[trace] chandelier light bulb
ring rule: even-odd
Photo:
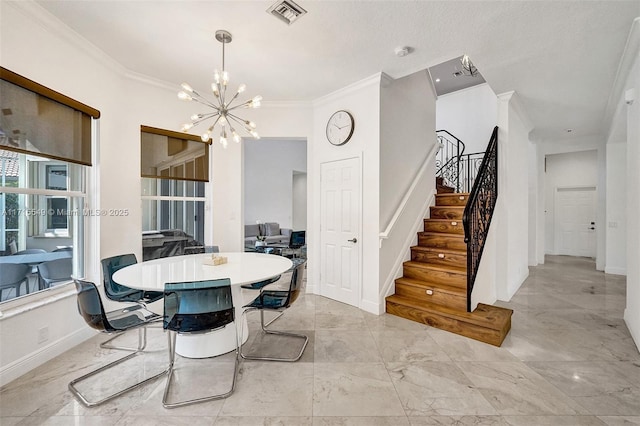
[[[182,100],[190,101],[192,100],[192,96],[187,93],[183,91],[180,91],[178,94],[178,98]]]
[[[190,117],[191,123],[186,124],[181,128],[185,132],[206,120],[210,125],[209,129],[201,135],[202,142],[213,143],[212,134],[217,127],[220,132],[220,143],[226,148],[229,137],[238,144],[243,139],[232,126],[238,124],[248,133],[258,140],[259,136],[255,129],[257,124],[236,115],[240,108],[257,108],[261,105],[262,96],[255,96],[247,100],[238,99],[240,95],[246,91],[246,84],[240,84],[234,96],[227,96],[227,86],[230,80],[229,74],[225,68],[225,45],[233,41],[230,33],[220,29],[216,34],[216,39],[223,44],[222,49],[222,71],[216,69],[213,74],[214,81],[211,85],[211,90],[215,97],[211,99],[198,93],[187,83],[180,84],[182,89],[178,94],[178,98],[182,100],[194,101],[210,109],[208,112],[194,114]]]

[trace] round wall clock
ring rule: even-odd
[[[327,123],[326,130],[326,137],[330,143],[337,146],[342,145],[348,142],[352,136],[354,131],[354,118],[350,113],[344,110],[340,110],[331,115]]]

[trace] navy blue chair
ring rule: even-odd
[[[117,271],[127,266],[138,263],[135,254],[125,254],[102,259],[103,279],[105,295],[109,299],[118,302],[132,302],[146,307],[147,304],[160,300],[163,296],[163,292],[159,291],[146,291],[131,288],[118,283],[113,278],[113,274]],[[125,350],[136,350],[134,348],[112,345],[111,342],[120,336],[117,335],[112,338],[105,341],[101,344],[101,348]]]
[[[75,279],[75,283],[77,291],[77,301],[79,313],[90,327],[101,332],[118,334],[129,330],[138,329],[139,333],[138,350],[124,357],[103,366],[70,382],[68,386],[73,395],[83,404],[88,407],[96,406],[115,398],[158,378],[167,373],[168,369],[146,378],[141,381],[106,396],[96,401],[91,401],[77,389],[76,385],[91,377],[141,354],[146,345],[146,326],[152,322],[161,319],[159,315],[145,309],[140,304],[106,313],[95,284],[91,282]]]
[[[245,359],[255,360],[278,361],[295,362],[301,358],[308,343],[308,337],[305,335],[268,329],[268,324],[265,324],[264,317],[264,311],[271,311],[282,312],[291,306],[304,291],[305,283],[304,276],[304,272],[306,261],[302,259],[297,259],[291,275],[291,280],[287,290],[275,290],[264,286],[258,297],[248,304],[244,306],[245,310],[243,316],[254,310],[259,311],[261,316],[261,327],[264,334],[271,335],[286,336],[303,341],[301,348],[296,356],[292,357],[279,357],[244,354],[241,349],[240,355]]]
[[[141,303],[145,305],[160,300],[163,296],[163,292],[159,291],[146,291],[134,289],[120,284],[113,280],[113,274],[120,269],[133,264],[137,264],[137,257],[133,254],[125,254],[106,258],[101,261],[103,272],[105,295],[111,300],[119,302],[128,302]]]
[[[225,279],[172,283],[165,283],[163,328],[168,331],[169,361],[169,373],[163,397],[163,407],[172,408],[213,400],[225,398],[232,394],[234,390],[239,366],[239,356],[238,339],[230,280]],[[174,402],[169,402],[168,399],[174,373],[176,346],[176,335],[183,334],[202,333],[220,329],[228,326],[233,327],[236,345],[235,363],[231,387],[228,391],[220,394],[210,395],[194,399]]]

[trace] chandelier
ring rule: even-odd
[[[478,76],[478,71],[477,69],[470,59],[469,56],[465,54],[460,60],[462,67],[463,71],[462,71],[464,75],[474,77]]]
[[[228,138],[232,138],[236,143],[240,143],[241,137],[234,126],[240,127],[256,139],[259,139],[255,123],[241,118],[234,113],[237,109],[246,108],[258,108],[261,103],[262,97],[258,96],[240,103],[236,102],[239,95],[245,91],[247,85],[241,84],[233,96],[228,96],[227,89],[229,81],[229,75],[225,67],[225,44],[232,42],[232,36],[228,31],[218,30],[215,34],[216,39],[222,43],[222,72],[214,70],[214,82],[210,85],[215,99],[212,101],[201,95],[186,83],[180,84],[183,90],[178,93],[178,98],[187,101],[193,101],[210,108],[207,112],[194,114],[190,118],[191,122],[182,125],[182,131],[186,132],[195,126],[207,120],[214,120],[209,128],[201,136],[202,141],[211,144],[213,140],[212,135],[217,125],[220,130],[219,141],[225,149],[228,143]]]

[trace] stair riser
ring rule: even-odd
[[[467,259],[466,255],[460,254],[441,253],[428,251],[428,252],[412,249],[411,260],[424,263],[446,266],[450,266],[462,268],[467,268]],[[445,257],[439,257],[440,254]]]
[[[510,318],[501,330],[495,330],[486,328],[473,324],[445,317],[432,312],[428,312],[387,301],[386,304],[386,313],[395,315],[417,322],[477,340],[497,346],[501,345],[511,327],[511,323]]]
[[[464,235],[464,229],[462,221],[458,221],[454,220],[444,222],[428,219],[424,219],[424,232],[439,232]]]
[[[403,267],[403,273],[404,277],[424,281],[426,285],[435,285],[442,284],[464,289],[466,289],[466,284],[467,278],[466,274],[457,274],[443,271],[427,270],[423,268],[409,266],[408,264]]]
[[[436,197],[436,206],[465,206],[468,199],[468,195],[450,194],[446,194],[448,195],[444,195]]]
[[[462,295],[443,291],[436,286],[426,285],[423,287],[419,287],[396,282],[395,287],[395,294],[400,296],[409,297],[414,299],[445,306],[462,311],[466,311],[467,306],[466,301],[466,296]],[[428,289],[433,293],[431,295],[427,294]]]
[[[459,208],[454,208],[446,206],[430,206],[430,218],[437,219],[449,219],[461,221],[463,216],[464,210]]]
[[[445,249],[466,251],[467,248],[463,236],[459,237],[444,236],[422,235],[418,234],[418,246]]]

